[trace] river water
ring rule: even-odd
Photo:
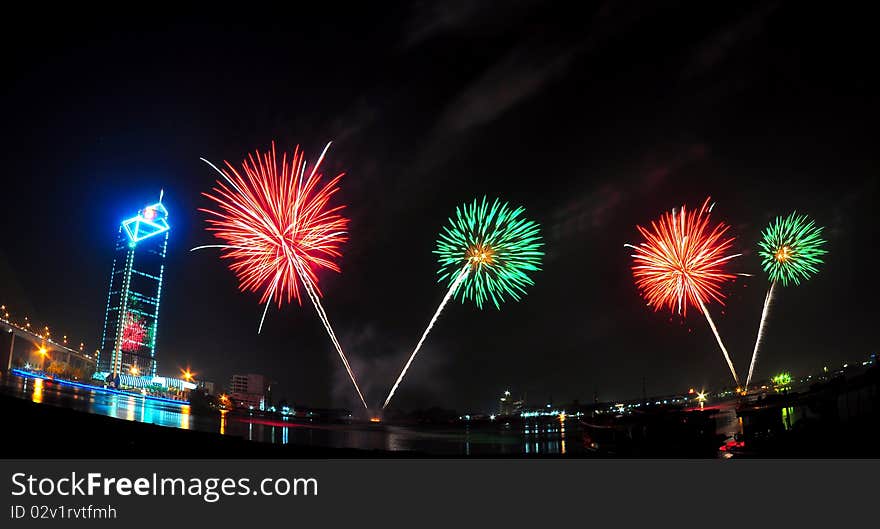
[[[573,455],[585,453],[579,424],[575,419],[534,421],[516,425],[498,422],[469,425],[434,427],[414,427],[368,423],[332,424],[282,417],[270,419],[254,416],[226,414],[219,416],[192,415],[189,405],[175,404],[58,383],[53,380],[6,375],[0,378],[0,393],[42,404],[69,408],[83,412],[168,427],[197,430],[241,437],[252,441],[313,446],[423,452],[427,454],[450,455],[508,455],[531,454]]]

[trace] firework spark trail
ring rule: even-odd
[[[701,298],[697,298],[701,309],[706,318],[709,325],[725,358],[731,372],[738,387],[740,382],[730,357],[725,347],[713,321]]]
[[[776,281],[773,281],[765,297],[761,318],[751,361],[746,382],[745,389],[747,389],[753,375],[757,359],[759,346],[763,337],[765,324],[772,298]]]
[[[784,288],[790,284],[797,285],[808,280],[819,271],[818,267],[823,263],[822,258],[827,252],[823,247],[825,243],[821,236],[823,229],[806,215],[793,212],[786,217],[778,216],[763,230],[758,253],[762,260],[762,267],[768,274],[771,284],[766,295],[746,383],[747,388],[753,376],[758,354],[775,288],[778,282]]]
[[[369,409],[357,382],[354,374],[331,325],[324,309],[316,293],[313,289],[310,279],[297,267],[297,271],[300,275],[303,285],[317,312],[327,332],[339,355],[365,409]]]
[[[462,281],[464,281],[470,270],[471,264],[469,261],[460,271],[447,292],[416,346],[391,390],[383,405],[383,410],[387,407],[400,383],[404,377],[409,367],[445,306],[452,297]]]
[[[270,150],[264,153],[256,152],[247,156],[239,171],[227,161],[223,170],[206,159],[200,158],[222,177],[210,193],[202,193],[220,208],[216,210],[200,208],[208,217],[208,230],[226,244],[203,245],[192,249],[221,248],[221,258],[232,260],[229,267],[238,277],[240,291],[261,292],[260,303],[265,304],[258,330],[260,334],[270,304],[276,301],[279,307],[285,301],[302,303],[300,286],[305,290],[341,359],[365,408],[366,403],[351,368],[320,301],[322,295],[318,282],[317,272],[324,268],[341,271],[334,259],[341,257],[340,245],[348,239],[345,230],[349,220],[339,215],[344,206],[331,206],[330,201],[337,191],[342,172],[322,186],[320,167],[331,144],[327,144],[308,173],[304,152],[297,146],[290,157],[285,153],[277,157],[274,141]]]
[[[732,246],[734,238],[726,236],[729,227],[722,222],[710,225],[710,213],[714,206],[708,197],[699,209],[689,210],[683,206],[679,212],[674,209],[651,223],[649,228],[635,226],[645,240],[637,245],[624,245],[635,250],[632,269],[636,285],[649,306],[656,311],[664,307],[685,317],[689,305],[699,308],[706,318],[737,384],[739,380],[732,362],[706,306],[708,302],[715,301],[723,305],[724,295],[722,288],[724,283],[737,277],[724,269],[729,261],[741,254],[726,255]]]
[[[274,292],[277,285],[277,275],[276,279],[269,293],[269,297],[264,308],[258,328],[257,334],[261,334],[261,332],[268,310],[269,306],[271,303]]]
[[[345,368],[350,377],[362,403],[367,410],[368,408],[355,376],[346,357],[317,295],[312,287],[311,280],[300,270],[298,265],[295,265],[296,272],[300,278],[307,293],[315,308],[317,313],[342,361]],[[258,330],[258,334],[260,333],[277,283],[277,280],[269,291],[269,298],[264,309]],[[189,251],[194,251],[207,248],[235,248],[227,245],[205,245],[193,248]]]

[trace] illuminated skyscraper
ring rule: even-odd
[[[105,319],[97,365],[98,372],[148,375],[156,376],[157,368],[156,355],[156,341],[162,283],[168,236],[170,227],[167,221],[168,211],[162,203],[162,194],[158,202],[147,206],[138,212],[137,216],[125,220],[121,223],[116,241],[115,255],[111,275]]]

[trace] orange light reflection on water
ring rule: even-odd
[[[181,416],[181,429],[190,429],[190,408],[189,404],[184,406],[181,406],[180,410]]]
[[[41,403],[43,400],[43,379],[37,377],[34,381],[34,386],[32,396],[32,401],[35,403]]]

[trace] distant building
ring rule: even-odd
[[[498,414],[502,416],[510,416],[519,413],[523,406],[523,400],[521,399],[517,400],[512,397],[509,390],[504,392],[499,400],[499,410]]]
[[[266,377],[256,374],[238,374],[231,377],[229,385],[229,396],[233,403],[237,407],[262,409],[266,408],[265,399],[268,383]]]
[[[97,357],[97,372],[115,374],[139,374],[153,377],[157,376],[156,347],[160,301],[169,227],[167,220],[168,212],[162,203],[160,194],[159,202],[146,206],[135,216],[121,222],[116,240],[101,344]]]
[[[199,380],[197,386],[202,388],[210,395],[215,395],[215,385],[213,381],[209,381]]]

